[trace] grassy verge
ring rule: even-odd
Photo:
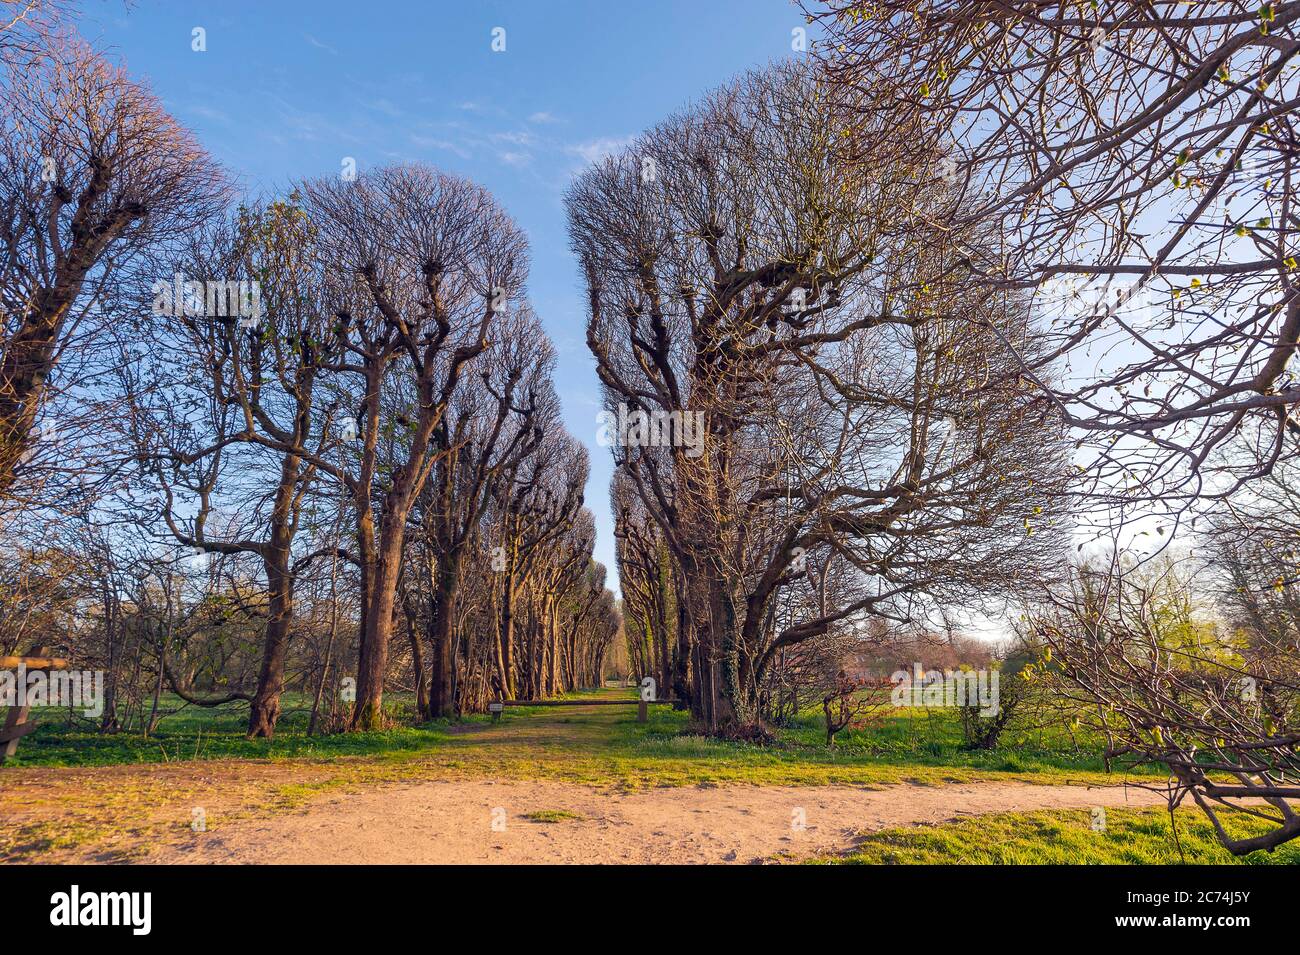
[[[949,824],[886,830],[866,835],[851,855],[815,860],[822,863],[857,864],[1114,864],[1129,865],[1224,864],[1300,864],[1300,842],[1287,843],[1272,854],[1260,851],[1238,859],[1219,846],[1208,819],[1196,809],[1180,809],[1175,812],[1176,840],[1169,813],[1161,809],[1107,809],[1104,830],[1095,831],[1089,810],[1059,810],[988,815]],[[1259,832],[1263,824],[1239,821],[1228,828],[1239,836]]]

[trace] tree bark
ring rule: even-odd
[[[457,550],[439,560],[433,571],[432,608],[429,639],[431,649],[430,708],[432,716],[451,716],[453,709],[452,681],[454,662],[453,640],[456,596],[460,577],[461,552]]]

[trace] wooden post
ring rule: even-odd
[[[15,705],[9,707],[3,730],[0,730],[0,765],[15,754],[19,739],[36,729],[36,723],[27,721],[30,709],[26,704],[26,687],[15,685]],[[30,657],[4,658],[5,663],[13,662],[15,670],[19,664],[25,664],[31,669],[63,669],[67,665],[62,661],[50,659],[48,647],[38,647],[33,649]]]
[[[638,704],[637,723],[648,723],[648,702],[645,700],[639,700]]]
[[[496,723],[500,722],[502,714],[504,708],[504,704],[500,702],[491,702],[489,705],[489,709],[491,713],[492,722]]]

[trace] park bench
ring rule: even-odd
[[[35,721],[28,721],[30,707],[25,705],[25,698],[21,697],[14,701],[16,705],[10,706],[3,727],[0,731],[0,766],[15,754],[19,740],[37,728]],[[51,657],[48,647],[37,647],[27,656],[0,656],[0,670],[16,670],[22,665],[27,672],[65,670],[69,667],[65,659]],[[16,693],[25,693],[25,686],[15,686]]]

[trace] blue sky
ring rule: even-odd
[[[580,275],[568,251],[562,196],[569,179],[588,163],[737,73],[791,54],[791,31],[804,22],[791,0],[494,0],[481,2],[224,0],[211,3],[105,0],[87,5],[82,33],[123,60],[134,76],[147,79],[174,115],[252,192],[281,189],[295,178],[339,173],[345,156],[355,158],[358,168],[419,160],[473,179],[491,190],[529,235],[532,247],[531,296],[558,351],[557,384],[569,429],[591,449],[592,474],[585,496],[598,521],[596,557],[614,573],[612,525],[608,503],[610,452],[595,443],[600,388],[585,343]],[[205,30],[206,52],[192,50],[192,30]],[[492,51],[493,29],[505,29],[505,52]]]

